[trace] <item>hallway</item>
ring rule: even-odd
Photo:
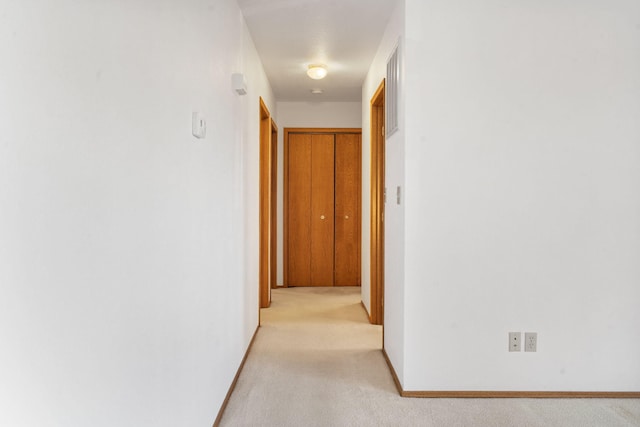
[[[370,425],[370,417],[382,408],[376,408],[380,393],[389,398],[397,397],[393,381],[380,351],[382,340],[381,327],[369,324],[366,314],[360,303],[360,287],[299,287],[273,290],[271,308],[262,310],[260,327],[238,382],[222,419],[221,426],[251,426]],[[349,407],[354,404],[358,406],[357,412]]]
[[[222,424],[229,426],[450,425],[557,425],[640,426],[640,339],[640,223],[640,1],[618,0],[535,2],[416,0],[188,0],[146,1],[6,0],[0,10],[0,418],[0,427],[207,427],[217,420],[254,335],[256,340]],[[286,285],[284,261],[291,259],[285,238],[285,131],[294,128],[361,128],[360,213],[338,213],[353,223],[360,219],[360,289],[274,289],[273,309],[259,312],[272,286]],[[541,393],[635,398],[631,400],[468,400],[400,399],[380,349],[382,344],[407,393]],[[510,333],[536,333],[536,351],[509,351]],[[376,314],[384,301],[384,332],[368,324],[364,310]],[[323,67],[327,75],[319,80],[308,73]],[[371,143],[379,137],[381,146],[372,157]],[[332,223],[327,212],[312,212]],[[313,307],[304,315],[292,308]]]
[[[272,307],[261,311],[262,323],[220,424],[227,427],[250,426],[280,427],[295,426],[496,426],[590,426],[640,426],[640,399],[423,399],[401,398],[398,394],[380,349],[382,331],[380,326],[370,325],[360,302],[359,288],[305,288],[274,289]]]

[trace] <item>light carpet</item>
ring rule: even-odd
[[[221,421],[220,426],[317,427],[364,426],[472,426],[511,427],[515,426],[620,427],[640,426],[640,399],[420,399],[399,397],[381,351],[382,328],[370,324],[360,301],[360,288],[337,288],[293,288],[272,290],[272,307],[261,310],[261,326]]]

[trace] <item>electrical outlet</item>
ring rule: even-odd
[[[521,350],[521,332],[509,332],[509,352],[520,352]]]
[[[535,332],[525,332],[525,351],[528,352],[536,352],[537,350],[537,333]]]

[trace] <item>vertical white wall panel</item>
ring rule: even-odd
[[[407,390],[539,390],[640,391],[640,342],[628,338],[638,336],[640,289],[640,93],[640,3],[626,0],[546,3],[406,0],[406,107],[405,384]],[[530,331],[538,333],[537,353],[507,353],[507,332]]]
[[[256,240],[257,197],[258,95],[273,109],[273,97],[235,1],[170,1],[88,2],[6,1],[0,15],[0,283],[0,378],[0,424],[70,426],[211,425],[257,324]],[[231,90],[230,79],[233,72],[245,72],[249,81],[249,94],[241,99]],[[199,140],[191,136],[191,112],[199,112],[208,120],[207,138]]]
[[[404,204],[399,205],[395,203],[395,189],[399,186],[404,188],[404,165],[405,147],[404,114],[405,108],[404,93],[406,89],[401,74],[398,89],[398,110],[399,130],[386,140],[386,162],[385,185],[387,189],[387,202],[385,206],[385,279],[384,346],[400,380],[404,384],[404,337],[405,307],[404,275],[405,263],[404,259],[405,247]],[[403,55],[402,51],[405,23],[405,1],[401,0],[397,5],[390,19],[376,54],[363,85],[362,116],[363,143],[362,150],[363,161],[362,212],[363,217],[362,238],[362,300],[369,311],[371,306],[370,295],[371,289],[370,266],[370,194],[371,190],[370,173],[371,152],[370,141],[370,101],[386,74],[387,61],[395,47],[399,45],[400,58],[402,62]],[[401,64],[400,70],[405,67]]]

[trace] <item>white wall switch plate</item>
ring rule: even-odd
[[[193,136],[199,139],[205,138],[206,134],[206,121],[201,114],[197,112],[192,112],[192,132]]]

